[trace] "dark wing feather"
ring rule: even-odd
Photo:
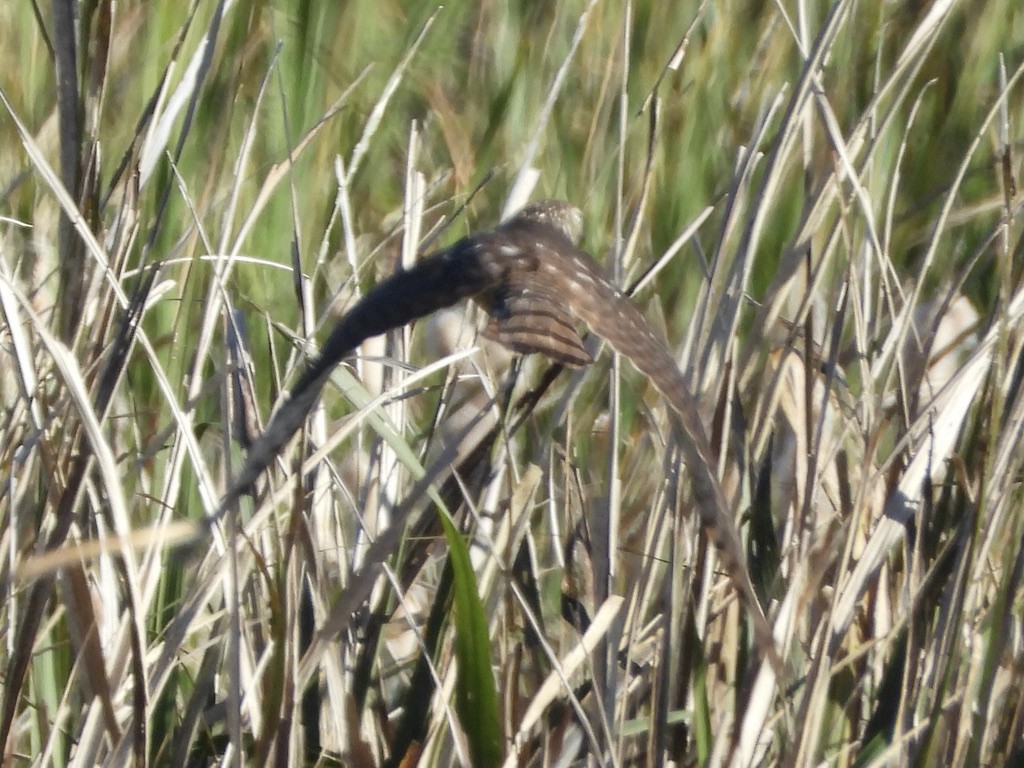
[[[593,360],[575,326],[573,316],[548,285],[544,284],[537,273],[524,273],[491,295],[490,321],[482,334],[521,354],[540,353],[557,362],[574,367],[589,365]]]

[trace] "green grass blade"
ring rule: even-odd
[[[501,765],[503,757],[501,728],[496,687],[492,670],[487,616],[477,590],[476,578],[470,561],[468,547],[448,515],[442,514],[441,518],[450,551],[449,555],[454,577],[454,612],[455,650],[458,667],[456,690],[456,708],[470,747],[473,765],[482,768]]]

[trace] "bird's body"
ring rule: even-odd
[[[308,415],[333,367],[366,339],[471,297],[491,314],[485,334],[519,353],[539,352],[561,363],[578,366],[592,362],[575,325],[582,322],[649,378],[677,413],[679,442],[693,483],[694,499],[702,522],[754,623],[756,645],[779,674],[784,670],[770,628],[758,602],[733,525],[730,507],[718,482],[713,455],[694,400],[682,374],[664,342],[658,338],[635,305],[605,277],[597,263],[578,247],[583,218],[578,208],[558,200],[533,203],[493,230],[470,236],[376,285],[344,316],[325,343],[320,356],[303,373],[250,452],[246,465],[222,504],[222,508],[242,494],[269,465]]]
[[[779,674],[784,670],[769,626],[758,601],[732,521],[732,515],[715,470],[716,464],[696,403],[675,360],[633,302],[605,277],[599,265],[569,237],[548,233],[541,236],[540,227],[530,227],[533,238],[521,244],[521,250],[534,258],[522,261],[536,267],[528,271],[512,269],[498,287],[489,289],[492,319],[490,336],[523,353],[538,352],[564,363],[580,365],[590,361],[574,352],[586,353],[578,334],[571,339],[567,330],[576,331],[565,319],[567,312],[634,365],[668,401],[677,415],[679,441],[694,489],[695,504],[701,521],[753,620],[757,647]],[[515,336],[516,344],[509,344],[502,329],[525,327],[530,327],[530,337]],[[549,209],[560,205],[578,211],[573,206],[553,200],[535,204],[544,210],[543,220],[555,219]],[[530,219],[533,213],[529,207],[518,215]]]

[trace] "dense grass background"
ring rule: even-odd
[[[1021,649],[1022,469],[1020,169],[1024,16],[1015,0],[965,2],[450,3],[444,7],[394,2],[58,2],[0,4],[0,393],[0,563],[4,761],[18,765],[156,764],[615,765],[978,765],[1024,761],[1024,654]],[[429,250],[497,222],[510,197],[565,198],[585,211],[584,246],[636,292],[699,391],[755,572],[791,674],[779,681],[750,649],[747,621],[696,524],[658,394],[608,354],[579,374],[516,361],[474,336],[473,309],[393,334],[338,371],[309,426],[256,498],[195,543],[196,521],[213,512],[251,437],[333,318],[419,245]],[[540,173],[534,189],[514,186],[532,167]],[[372,600],[344,602],[376,579]]]

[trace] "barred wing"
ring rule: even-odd
[[[490,321],[482,334],[521,354],[540,353],[557,362],[574,367],[589,365],[593,360],[575,326],[576,320],[566,306],[557,300],[554,289],[538,280],[535,271],[518,276],[494,292],[489,310]]]

